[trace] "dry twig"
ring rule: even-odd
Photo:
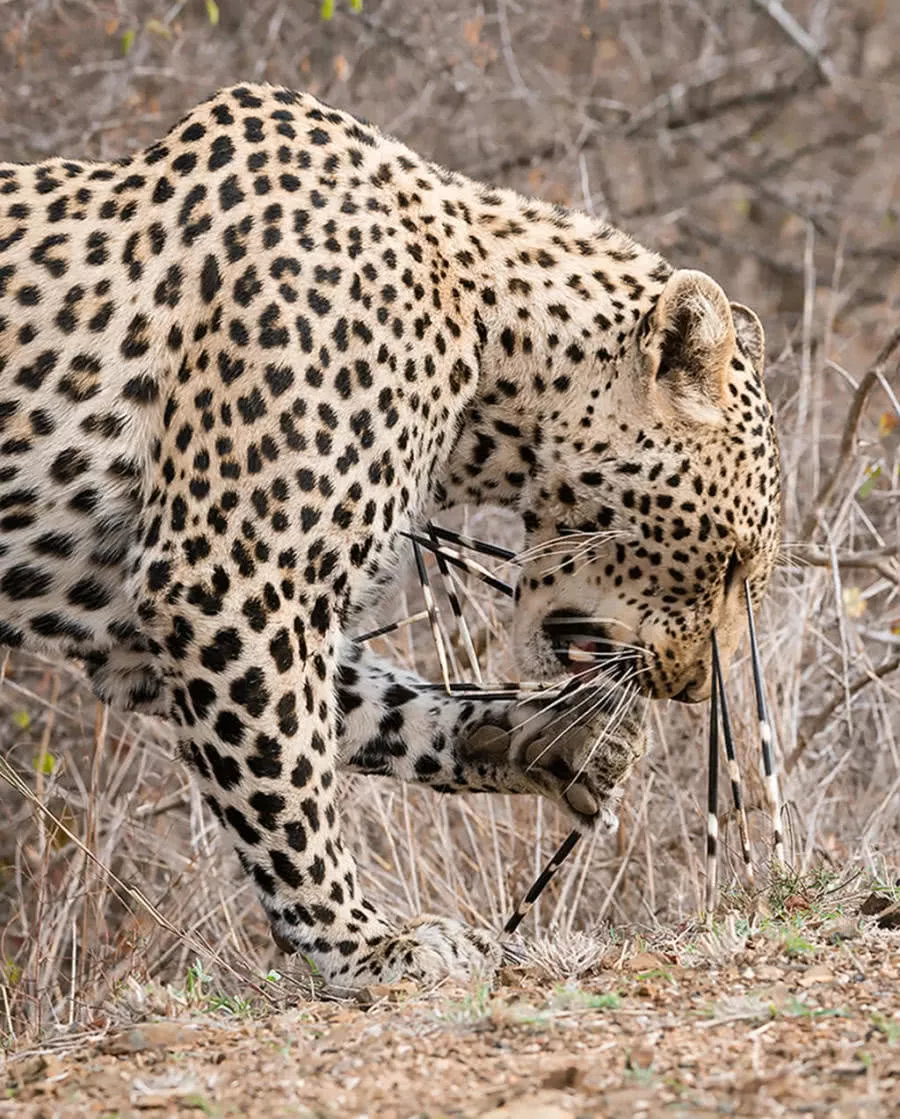
[[[805,732],[798,736],[797,743],[785,763],[785,773],[790,774],[795,768],[813,739],[827,728],[833,715],[842,707],[847,699],[856,695],[866,686],[874,681],[883,679],[900,668],[900,657],[896,657],[875,669],[867,671],[850,683],[846,691],[842,691],[809,725]]]
[[[819,45],[799,23],[791,13],[786,10],[780,0],[755,0],[756,4],[768,14],[794,43],[802,51],[813,61],[824,78],[830,83],[834,84],[839,76],[832,62],[823,53]]]
[[[891,335],[878,355],[872,368],[866,373],[855,392],[843,431],[838,459],[831,474],[823,484],[815,498],[812,508],[803,525],[800,536],[811,539],[821,523],[821,519],[848,470],[856,449],[857,432],[864,408],[873,389],[880,383],[888,363],[900,344],[900,328],[897,328]]]
[[[900,549],[893,547],[879,548],[835,556],[830,552],[803,545],[791,550],[788,566],[796,559],[801,566],[822,567],[832,569],[835,562],[841,570],[866,570],[873,571],[900,587]]]

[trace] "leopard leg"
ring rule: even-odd
[[[340,764],[349,771],[384,776],[424,784],[442,792],[493,792],[544,795],[558,802],[584,828],[614,828],[623,780],[644,750],[641,702],[620,704],[623,695],[613,688],[607,697],[601,688],[559,700],[485,699],[447,695],[414,675],[379,658],[369,650],[348,643],[341,648],[338,682]]]
[[[332,987],[345,990],[406,976],[428,983],[449,974],[461,978],[490,973],[501,959],[497,942],[451,919],[421,917],[405,922],[393,920],[362,896],[352,855],[343,842],[336,795],[337,727],[335,634],[315,632],[297,610],[282,602],[258,628],[234,625],[249,601],[261,601],[260,588],[243,584],[241,600],[224,599],[214,615],[186,604],[209,601],[201,585],[188,589],[177,609],[156,607],[154,623],[161,648],[178,652],[178,678],[172,685],[172,717],[177,725],[182,752],[195,770],[209,807],[230,835],[243,868],[253,882],[279,945],[305,956]]]

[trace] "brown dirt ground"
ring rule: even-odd
[[[821,927],[815,943],[775,926],[748,939],[700,934],[689,949],[611,949],[577,984],[553,982],[541,966],[506,968],[494,990],[446,986],[421,995],[402,985],[367,992],[371,1005],[314,1001],[261,1013],[194,1012],[112,1028],[104,1024],[9,1056],[0,1116],[49,1117],[207,1114],[214,1116],[390,1117],[487,1116],[510,1119],[562,1119],[569,1116],[689,1115],[885,1117],[900,1113],[900,937],[841,918]]]

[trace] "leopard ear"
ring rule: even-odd
[[[742,351],[749,357],[757,373],[762,376],[765,362],[765,337],[762,325],[757,315],[744,305],[731,302],[730,306],[734,323],[737,339]]]
[[[675,394],[685,393],[698,402],[717,405],[723,403],[728,367],[735,347],[735,328],[729,303],[721,287],[704,272],[686,269],[674,271],[661,294],[653,315],[653,324],[642,341],[644,348],[655,360],[655,379],[668,383]]]

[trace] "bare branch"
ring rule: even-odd
[[[624,126],[623,134],[628,137],[643,134],[665,109],[670,109],[670,115],[664,126],[668,132],[706,122],[735,110],[744,110],[756,105],[766,105],[796,98],[797,94],[810,92],[822,83],[822,77],[808,69],[805,73],[766,88],[746,90],[733,94],[727,94],[714,101],[692,103],[690,95],[692,91],[710,84],[714,79],[705,82],[698,78],[691,83],[678,83],[637,112]]]
[[[866,686],[874,681],[882,679],[900,668],[900,657],[896,657],[875,669],[869,670],[857,677],[849,686],[846,691],[842,691],[809,725],[805,733],[798,735],[797,743],[785,763],[784,769],[786,774],[790,774],[794,769],[814,738],[827,728],[834,714],[838,711],[848,698],[856,695]]]
[[[755,0],[756,4],[770,16],[801,51],[805,53],[816,65],[820,73],[829,83],[833,84],[838,80],[839,75],[833,64],[823,53],[819,45],[799,23],[792,14],[785,9],[780,0]]]
[[[812,509],[803,525],[801,536],[811,538],[819,526],[824,513],[845,476],[852,461],[856,448],[857,431],[866,402],[873,389],[880,383],[885,367],[900,344],[900,328],[896,328],[879,354],[872,368],[865,374],[854,395],[842,435],[838,460],[829,478],[825,481],[816,497]]]
[[[798,566],[811,566],[832,569],[834,562],[841,570],[868,570],[876,572],[889,581],[900,586],[900,566],[897,562],[900,551],[896,546],[851,553],[834,557],[827,551],[801,545],[790,549],[785,566],[792,566],[796,560]]]
[[[518,95],[530,102],[534,102],[535,96],[525,83],[518,66],[513,49],[512,41],[507,16],[505,0],[497,0],[497,15],[504,58],[511,81]]]

